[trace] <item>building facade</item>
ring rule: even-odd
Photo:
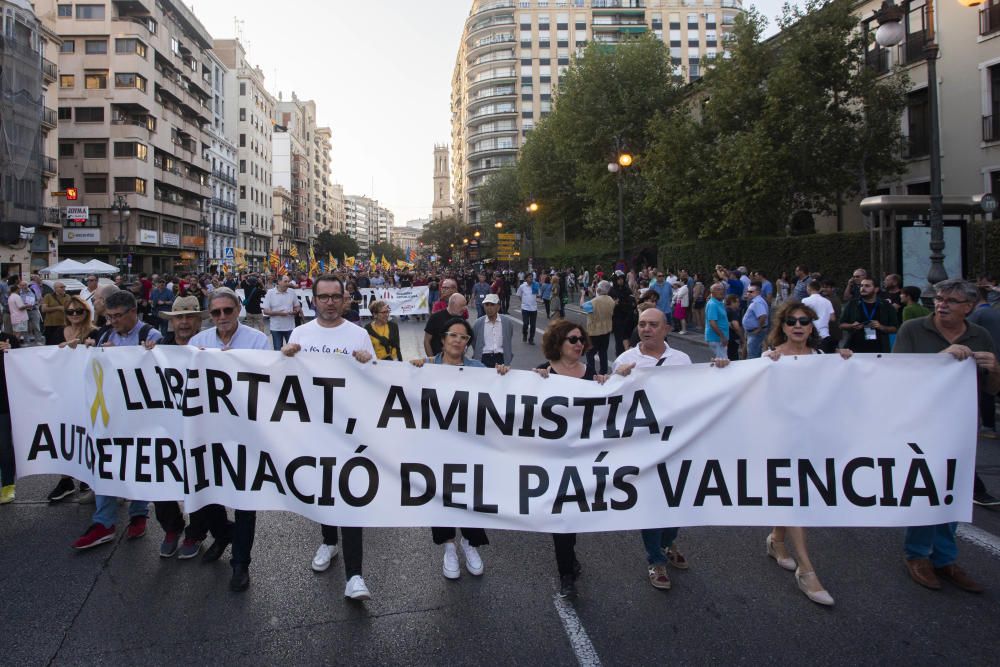
[[[368,254],[373,244],[370,240],[370,217],[377,218],[377,203],[366,197],[354,195],[346,195],[344,199],[345,211],[345,232],[358,243],[360,255],[364,256]]]
[[[234,268],[235,250],[238,245],[237,149],[232,127],[226,124],[226,99],[225,94],[226,78],[230,75],[229,71],[212,50],[207,54],[212,70],[212,123],[207,132],[210,140],[209,146],[211,198],[207,200],[208,242],[205,252],[204,264],[208,269],[216,270],[225,267]]]
[[[232,75],[225,78],[225,118],[227,126],[235,128],[237,155],[237,201],[238,245],[245,253],[247,267],[253,270],[264,270],[271,245],[273,224],[272,130],[275,100],[265,87],[265,78],[262,70],[249,64],[246,51],[238,39],[219,39],[214,41],[214,49],[219,59]]]
[[[328,195],[328,204],[329,230],[334,234],[346,232],[346,216],[344,194],[342,185],[338,183],[332,183],[327,187]]]
[[[392,229],[391,238],[391,243],[405,253],[409,253],[412,250],[416,250],[419,245],[418,239],[422,233],[422,229],[407,226],[396,226]]]
[[[571,57],[580,53],[590,40],[611,45],[648,31],[668,45],[677,75],[689,81],[700,78],[707,63],[717,57],[727,57],[723,43],[743,5],[739,0],[474,0],[462,34],[452,80],[452,185],[455,210],[467,224],[480,224],[479,189],[489,176],[505,166],[513,165],[526,134],[551,111],[560,77],[569,66]]]
[[[451,200],[449,149],[447,145],[434,145],[433,201],[431,218],[436,220],[451,217],[454,212]]]

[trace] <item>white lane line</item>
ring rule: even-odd
[[[599,667],[601,662],[579,618],[571,604],[557,595],[554,595],[554,604],[575,655],[581,667]]]
[[[1000,557],[1000,537],[971,524],[960,524],[957,529],[956,533],[959,538],[976,545],[988,551],[995,557]]]

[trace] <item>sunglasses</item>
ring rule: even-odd
[[[801,326],[806,326],[812,324],[812,320],[808,317],[789,317],[784,320],[784,324],[788,326],[793,326],[797,324]]]
[[[81,309],[67,309],[65,312],[66,314],[71,316],[80,315],[84,314],[85,311]]]
[[[222,307],[224,308],[210,310],[210,316],[217,318],[224,315],[228,316],[232,315],[235,311],[235,307]]]
[[[575,345],[579,343],[584,343],[584,338],[581,336],[567,336],[565,340],[571,344]]]

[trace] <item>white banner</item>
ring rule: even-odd
[[[273,352],[203,351],[182,347],[74,350],[45,347],[10,351],[6,362],[18,475],[62,473],[90,483],[99,493],[146,500],[184,499],[188,511],[215,502],[241,509],[291,511],[327,524],[377,527],[447,525],[541,531],[604,531],[666,526],[717,525],[900,526],[970,520],[977,412],[975,365],[942,355],[858,355],[846,361],[836,356],[738,362],[722,370],[704,365],[645,369],[604,384],[514,370],[500,378],[491,370],[384,362],[362,365],[349,357],[302,353],[291,360]]]
[[[372,317],[367,305],[376,300],[382,300],[388,303],[393,316],[425,314],[429,313],[429,287],[424,286],[405,288],[360,288],[362,302],[359,314],[363,317]],[[315,317],[312,293],[312,289],[293,289],[298,298],[302,309],[303,316],[307,318]],[[236,292],[240,300],[244,299],[244,290],[238,288]],[[243,311],[241,317],[247,314]]]

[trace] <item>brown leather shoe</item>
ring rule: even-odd
[[[925,558],[920,558],[916,559],[905,559],[904,562],[911,578],[920,585],[933,590],[940,590],[942,586],[929,559]]]
[[[975,581],[960,567],[954,564],[949,565],[941,568],[934,568],[934,572],[937,576],[950,582],[965,591],[975,593],[983,593],[983,587]]]

